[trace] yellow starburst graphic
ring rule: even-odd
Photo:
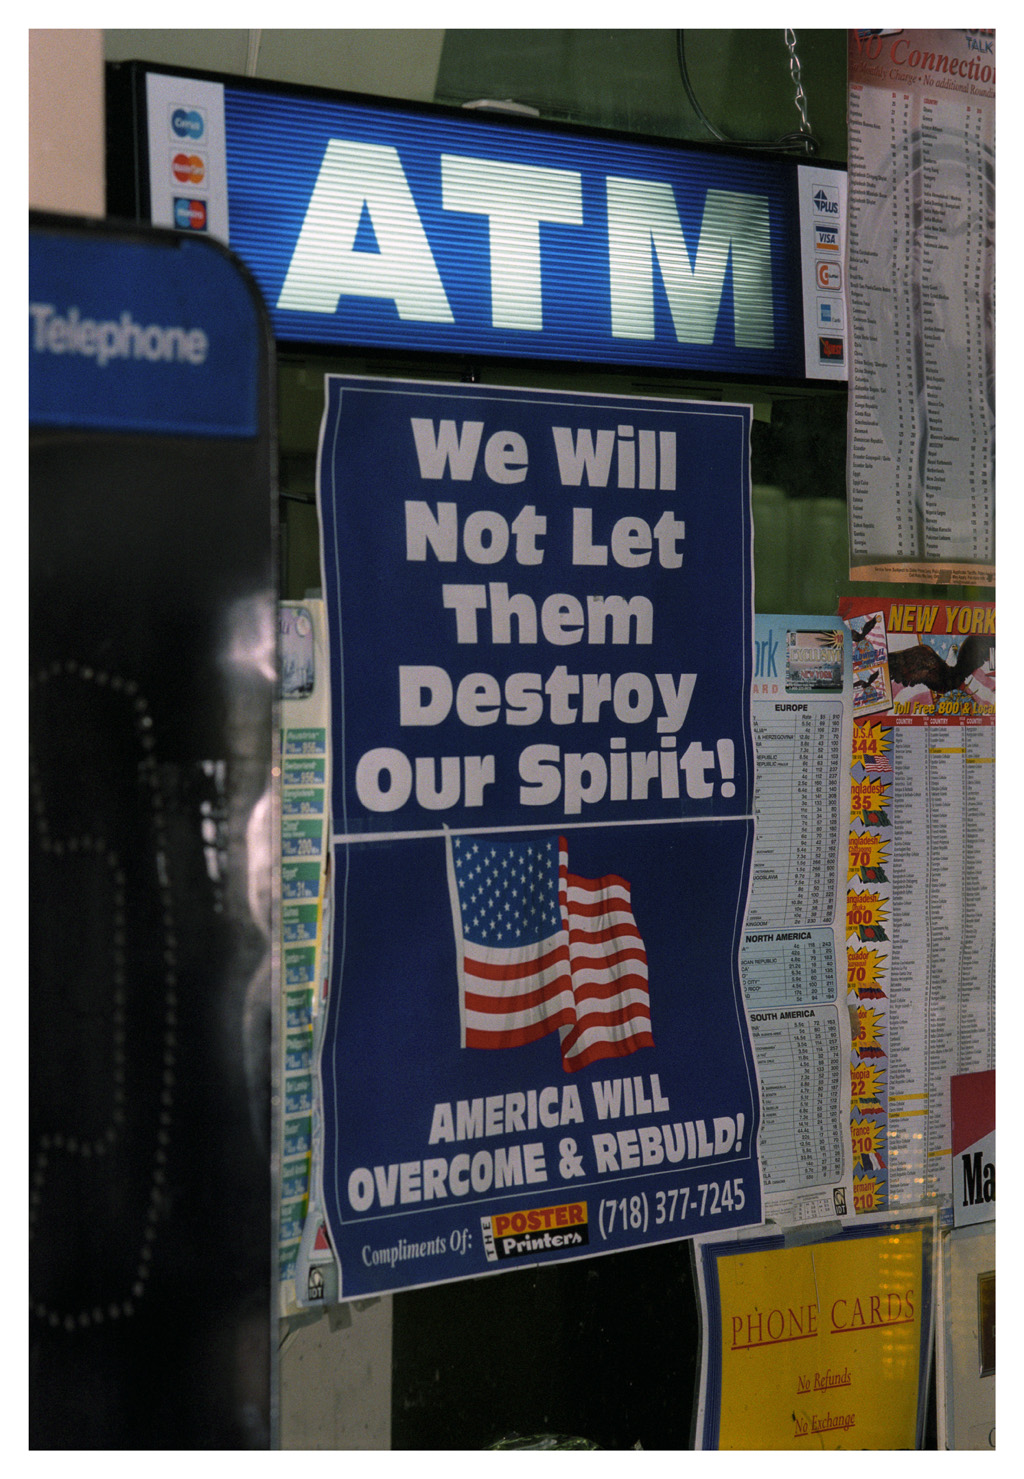
[[[888,919],[889,902],[881,898],[878,893],[870,891],[860,893],[852,892],[847,895],[847,935],[857,932],[858,928],[880,925]]]
[[[855,1158],[867,1155],[880,1155],[881,1148],[882,1127],[868,1120],[855,1120],[851,1126],[852,1151]]]
[[[855,949],[851,948],[847,950],[848,992],[854,992],[862,999],[871,999],[886,996],[881,983],[889,958],[873,949],[861,948]]]
[[[866,721],[855,722],[852,744],[852,753],[854,761],[861,760],[876,759],[889,752],[891,741],[890,731],[883,725]]]
[[[882,1055],[879,1039],[884,1023],[884,1015],[868,1006],[862,1005],[858,1006],[857,1015],[859,1032],[854,1046],[861,1058]]]
[[[881,1210],[882,1206],[882,1194],[877,1178],[872,1176],[862,1178],[854,1176],[854,1209],[857,1214]]]
[[[869,833],[859,834],[850,833],[848,848],[848,880],[864,868],[878,868],[887,862],[890,843],[876,834]]]
[[[855,819],[865,812],[881,810],[889,804],[889,785],[878,779],[870,780],[851,780],[851,814]]]
[[[862,1112],[880,1108],[880,1094],[884,1072],[884,1068],[876,1062],[862,1061],[851,1067],[851,1102],[854,1108]]]

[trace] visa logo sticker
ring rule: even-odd
[[[815,249],[819,251],[829,251],[838,252],[840,247],[838,226],[815,225]]]

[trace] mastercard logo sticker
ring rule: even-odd
[[[172,172],[176,181],[191,184],[201,184],[205,177],[205,164],[203,158],[196,154],[187,154],[182,152],[174,155],[172,161]]]

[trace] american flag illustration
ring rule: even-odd
[[[646,949],[632,912],[629,882],[615,875],[589,880],[569,872],[566,838],[542,837],[511,842],[479,837],[447,838],[449,880],[459,971],[463,1047],[504,1048],[525,1044],[558,1030],[564,1070],[572,1072],[602,1058],[622,1056],[652,1044]]]
[[[864,770],[871,775],[887,775],[892,773],[893,768],[889,753],[881,750],[877,755],[869,756],[862,759]]]

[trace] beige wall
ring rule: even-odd
[[[103,32],[99,30],[29,30],[29,208],[102,217],[105,209],[103,73]]]
[[[276,81],[420,101],[433,100],[445,33],[441,30],[401,29],[224,30],[195,28],[188,30],[107,30],[103,33],[105,58],[109,61],[140,60],[202,70],[227,72]]]

